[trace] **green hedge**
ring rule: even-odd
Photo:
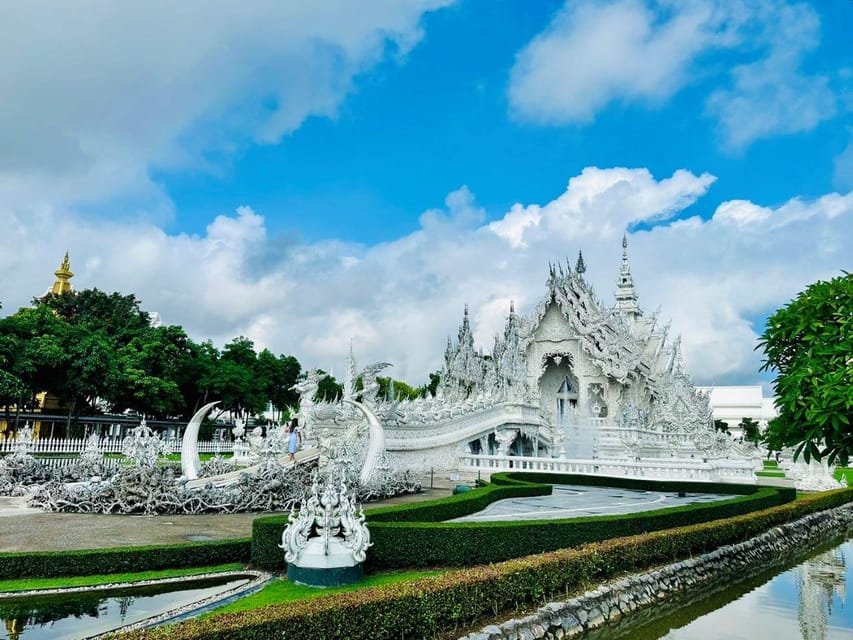
[[[746,515],[641,535],[621,538],[499,563],[454,571],[438,576],[313,599],[279,604],[253,610],[190,620],[176,625],[120,634],[126,640],[151,640],[168,638],[175,640],[225,639],[260,640],[276,638],[373,640],[433,637],[448,630],[472,625],[490,617],[517,611],[519,607],[534,606],[546,599],[581,590],[586,584],[603,580],[625,571],[637,571],[709,551],[722,545],[740,542],[771,528],[815,512],[853,501],[853,488],[808,497],[782,506]]]
[[[436,500],[375,508],[366,511],[368,523],[372,532],[374,523],[387,522],[436,522],[465,516],[480,511],[495,501],[508,498],[541,495],[549,495],[552,490],[551,485],[506,478],[501,484],[488,484],[468,492]],[[256,518],[253,522],[253,529],[251,555],[253,565],[264,569],[279,570],[284,568],[283,552],[279,546],[282,533],[287,522],[287,515]]]
[[[0,558],[0,579],[33,578],[45,578],[74,575],[74,576],[149,571],[162,569],[217,565],[238,562],[247,564],[250,560],[251,539],[233,540],[150,546],[47,552],[1,553]]]
[[[369,569],[448,566],[471,566],[496,562],[621,536],[637,534],[739,515],[789,502],[797,496],[794,489],[720,483],[670,482],[557,474],[501,473],[492,476],[492,485],[467,493],[436,501],[393,506],[369,512],[368,519],[373,545],[368,554]],[[723,493],[737,496],[727,500],[669,508],[632,514],[535,521],[451,523],[440,521],[477,512],[495,500],[510,497],[547,494],[552,484],[609,486],[645,490]],[[285,517],[258,518],[253,522],[252,563],[261,568],[279,570],[284,568],[283,553],[278,546],[286,521]]]

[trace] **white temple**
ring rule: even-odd
[[[384,425],[387,462],[394,467],[423,471],[457,471],[536,470],[637,477],[716,481],[753,482],[757,451],[738,444],[714,430],[707,395],[697,392],[682,365],[679,338],[668,340],[669,325],[658,322],[658,312],[646,316],[639,306],[628,259],[627,240],[623,238],[622,263],[613,306],[598,300],[584,277],[585,267],[581,254],[573,270],[569,264],[550,267],[546,293],[530,317],[518,315],[511,304],[503,333],[496,336],[490,356],[476,351],[466,308],[455,342],[448,339],[440,385],[436,396],[401,402],[377,398],[376,374],[388,364],[381,363],[367,367],[359,374],[351,352],[345,382],[344,399],[359,399],[372,408]],[[325,439],[340,436],[361,420],[361,415],[345,404],[311,403],[316,381],[303,390],[302,418],[308,433]],[[363,391],[354,389],[357,378],[362,377]]]

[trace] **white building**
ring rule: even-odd
[[[757,421],[762,432],[766,430],[769,421],[778,415],[773,397],[765,397],[761,386],[719,386],[697,387],[698,391],[708,394],[710,404],[714,419],[725,421],[729,426],[730,433],[739,437],[741,429],[737,425],[746,417]]]
[[[587,267],[580,255],[574,269],[568,264],[550,266],[544,297],[529,316],[519,315],[511,305],[503,333],[496,336],[490,355],[476,349],[466,307],[456,340],[448,339],[437,396],[393,403],[377,397],[376,375],[387,363],[372,364],[358,374],[352,354],[346,372],[344,398],[359,399],[379,416],[384,427],[386,456],[393,466],[415,470],[512,469],[550,470],[607,475],[741,482],[754,480],[752,454],[729,437],[715,431],[707,396],[697,391],[682,364],[679,338],[670,339],[668,323],[660,322],[657,313],[647,315],[640,307],[628,260],[625,238],[614,303],[606,304],[594,294],[584,275]],[[352,431],[362,418],[348,405],[312,402],[319,380],[316,374],[301,384],[300,420],[321,439],[335,440]],[[356,391],[353,383],[360,376],[364,390]]]

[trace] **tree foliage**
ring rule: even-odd
[[[743,417],[741,421],[738,425],[742,429],[743,439],[748,442],[759,443],[762,439],[762,435],[760,431],[759,423],[755,420],[749,417]]]
[[[769,423],[767,442],[775,448],[798,445],[794,456],[803,455],[806,460],[827,457],[829,463],[847,464],[853,452],[853,351],[853,275],[846,273],[829,281],[819,281],[809,286],[793,300],[770,317],[757,348],[763,349],[766,357],[762,369],[775,371],[777,375],[773,385],[777,397],[778,417]]]
[[[270,405],[279,412],[279,421],[298,407],[299,395],[292,388],[303,373],[299,361],[291,355],[276,355],[267,348],[257,352],[251,339],[239,336],[219,350],[209,341],[195,343],[180,326],[155,324],[134,295],[88,290],[48,295],[34,300],[32,305],[0,319],[0,406],[5,409],[7,422],[11,425],[10,412],[37,407],[37,394],[47,392],[67,413],[69,429],[73,427],[79,416],[107,411],[115,413],[131,411],[157,418],[189,418],[199,407],[213,400],[221,401],[221,407],[245,418],[263,413]],[[399,399],[435,394],[440,374],[433,373],[429,384],[415,388],[402,381],[379,377],[381,399],[392,395]],[[314,400],[334,401],[341,397],[344,389],[333,376],[321,380]]]
[[[266,349],[258,355],[251,340],[238,336],[219,352],[210,342],[194,343],[180,326],[157,326],[135,296],[91,290],[48,295],[0,321],[0,406],[5,408],[8,423],[10,411],[36,407],[36,393],[47,392],[66,410],[70,422],[85,413],[133,411],[155,417],[187,418],[210,399],[222,400],[223,407],[245,417],[263,412],[269,402],[281,410],[298,404],[298,396],[291,389],[302,369],[294,356],[276,356]]]

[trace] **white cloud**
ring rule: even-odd
[[[277,0],[260,0],[248,6],[224,0],[121,2],[98,0],[86,4],[85,10],[72,3],[43,4],[37,3],[5,4],[0,10],[0,19],[6,28],[0,43],[0,171],[0,199],[7,203],[78,203],[120,196],[149,217],[153,209],[161,220],[172,214],[168,198],[150,178],[152,168],[204,168],[203,157],[226,156],[247,142],[275,142],[300,126],[309,116],[334,116],[342,99],[352,88],[353,78],[387,56],[389,49],[402,56],[421,39],[419,21],[424,12],[445,4],[450,0],[400,0],[284,2]]]
[[[705,48],[717,40],[718,19],[709,4],[685,3],[682,10],[674,12],[669,19],[658,21],[653,10],[640,0],[619,0],[615,2],[567,2],[544,32],[535,37],[518,55],[512,72],[509,92],[511,105],[519,117],[543,123],[558,124],[592,121],[597,112],[614,100],[657,103],[668,98],[687,81],[691,62]]]
[[[571,1],[558,11],[547,28],[519,52],[510,76],[509,97],[512,113],[519,119],[545,124],[582,124],[592,121],[599,112],[612,103],[637,103],[655,108],[693,81],[713,77],[722,85],[708,97],[707,112],[719,120],[724,145],[738,149],[761,137],[809,130],[835,113],[836,99],[825,76],[808,76],[799,69],[802,57],[818,45],[820,24],[817,15],[806,5],[755,0],[747,2],[728,0],[717,3],[657,0]],[[721,52],[736,56],[738,63],[727,76],[720,71],[731,65],[712,62],[711,55]]]
[[[570,180],[564,194],[544,205],[516,205],[498,222],[486,225],[471,193],[463,188],[447,197],[447,209],[426,214],[418,231],[372,248],[338,241],[285,247],[261,270],[252,265],[256,255],[280,249],[267,232],[263,216],[247,208],[212,220],[203,236],[170,235],[149,222],[105,223],[66,211],[43,209],[27,219],[0,208],[0,221],[7,247],[20,248],[0,253],[0,289],[6,314],[47,289],[63,252],[70,248],[76,286],[136,293],[146,309],[159,311],[163,321],[182,325],[197,339],[211,338],[220,345],[241,333],[276,351],[296,355],[305,365],[341,371],[351,338],[358,360],[394,362],[393,375],[415,384],[426,381],[428,371],[439,368],[447,335],[455,335],[465,302],[469,304],[477,345],[488,351],[513,299],[519,312],[529,313],[543,294],[548,262],[574,257],[582,248],[592,284],[603,299],[611,301],[620,263],[622,232],[637,222],[657,221],[650,230],[629,234],[631,261],[642,305],[648,312],[662,305],[662,319],[673,318],[672,336],[682,332],[689,367],[700,383],[755,382],[760,358],[753,350],[758,330],[753,321],[783,304],[812,281],[837,275],[853,253],[853,194],[828,194],[815,200],[795,199],[774,208],[741,200],[722,203],[710,219],[683,218],[685,209],[701,198],[715,178],[682,170],[665,179],[655,179],[646,169],[587,169]],[[519,217],[528,223],[519,231],[507,232]]]
[[[820,75],[809,76],[800,70],[802,56],[819,45],[819,19],[811,8],[804,5],[780,5],[761,11],[759,16],[764,25],[761,38],[767,41],[768,56],[753,62],[736,66],[731,72],[731,86],[717,90],[708,97],[708,111],[719,120],[722,134],[727,145],[735,149],[743,148],[755,140],[777,134],[788,134],[812,130],[822,121],[836,114],[836,97],[830,88],[828,77]]]

